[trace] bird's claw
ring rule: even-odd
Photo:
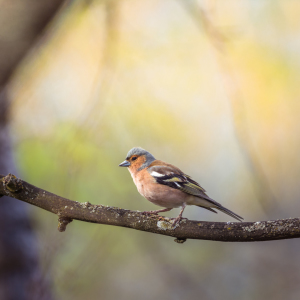
[[[178,217],[174,219],[172,226],[172,228],[174,228],[178,225],[176,224],[180,224],[178,223],[180,222],[182,218],[180,217]]]
[[[184,219],[188,220],[187,219],[189,218],[178,217],[174,219],[172,226],[172,228],[175,228],[178,224],[179,226],[180,221]]]

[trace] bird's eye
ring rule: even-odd
[[[136,160],[138,158],[136,157],[132,157],[132,161]]]

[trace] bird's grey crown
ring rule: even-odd
[[[153,155],[144,149],[140,147],[134,147],[129,151],[127,155],[126,160],[130,158],[132,155],[136,155],[140,156],[145,155],[146,159],[145,163],[138,169],[139,171],[147,167],[155,160],[156,160]]]

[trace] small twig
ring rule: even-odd
[[[173,240],[175,241],[175,242],[179,244],[184,244],[182,243],[186,242],[186,239],[181,239],[177,238]]]
[[[59,223],[58,224],[58,228],[59,232],[63,232],[65,231],[68,224],[73,221],[72,219],[63,217],[59,217],[58,219]]]
[[[182,243],[188,239],[196,239],[220,241],[231,242],[238,242],[261,241],[297,238],[300,238],[300,218],[294,218],[270,221],[252,222],[214,222],[192,221],[184,219],[174,229],[172,226],[172,221],[168,218],[156,215],[152,216],[145,216],[140,212],[100,205],[94,205],[88,202],[82,203],[64,198],[34,186],[20,179],[17,179],[14,175],[10,174],[6,176],[0,175],[0,195],[6,195],[34,205],[46,210],[59,216],[59,231],[64,231],[66,227],[73,219],[87,222],[125,227],[158,234],[175,237],[177,243]]]

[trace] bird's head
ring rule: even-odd
[[[121,167],[128,167],[131,172],[136,172],[141,170],[149,166],[155,159],[152,154],[142,148],[138,147],[135,147],[130,150],[127,155],[125,161],[118,165]]]

